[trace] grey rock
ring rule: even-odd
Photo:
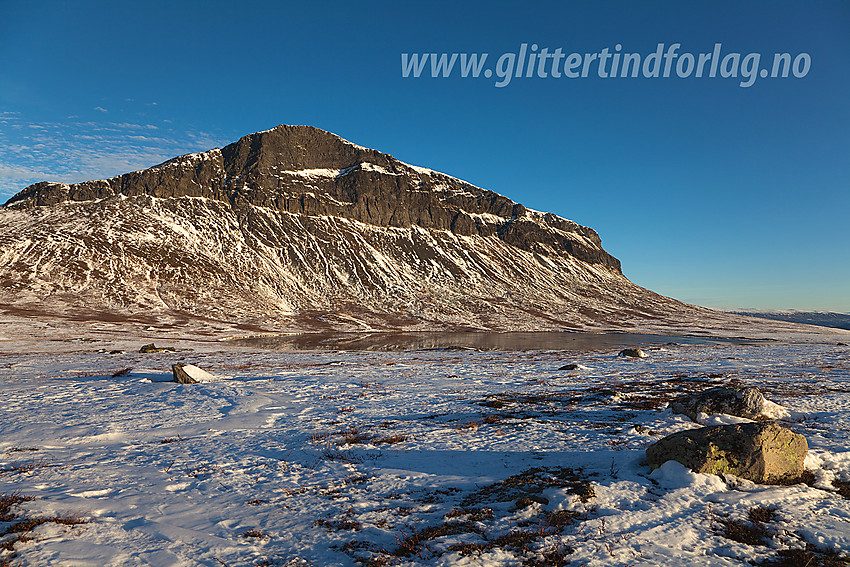
[[[188,365],[185,363],[177,363],[172,366],[173,381],[177,383],[186,384],[195,384],[198,382],[183,370],[183,368]]]
[[[172,352],[176,352],[176,348],[172,347],[158,347],[153,343],[144,345],[140,348],[139,353],[157,353]]]
[[[578,364],[572,363],[563,366],[559,368],[559,370],[564,371],[569,371],[578,369]]]
[[[670,406],[673,413],[683,414],[696,421],[698,413],[713,414],[725,414],[752,419],[757,419],[764,416],[768,402],[756,387],[735,387],[721,386],[694,393],[681,396],[671,401]]]
[[[707,427],[675,433],[658,441],[646,449],[647,463],[654,469],[672,459],[696,472],[716,474],[730,474],[762,484],[775,484],[794,481],[803,473],[803,464],[808,448],[805,437],[773,422],[761,422]]]
[[[648,356],[642,349],[638,348],[628,348],[620,351],[618,356],[622,357],[639,358],[644,358]]]

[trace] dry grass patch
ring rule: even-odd
[[[343,437],[342,441],[338,442],[339,445],[346,445],[363,444],[369,442],[373,437],[373,435],[369,433],[360,431],[357,427],[353,427],[348,430],[337,433]]]
[[[850,482],[842,480],[837,479],[833,479],[832,483],[835,488],[840,495],[846,498],[850,499]]]
[[[313,526],[321,526],[327,528],[328,531],[340,530],[357,531],[361,531],[361,525],[359,522],[352,520],[331,520],[319,519],[314,522]]]
[[[850,556],[845,555],[841,555],[833,551],[820,551],[810,545],[805,549],[782,550],[777,553],[776,557],[765,560],[758,564],[759,567],[845,567],[850,566]]]
[[[814,488],[817,479],[814,473],[809,470],[804,470],[802,474],[798,477],[784,477],[776,481],[776,485],[792,486],[798,484],[805,484]]]
[[[738,520],[722,519],[716,520],[719,525],[718,530],[719,534],[728,539],[744,544],[752,546],[764,546],[771,535],[769,531],[762,525],[758,523],[746,522]]]
[[[541,552],[541,558],[534,558],[523,560],[524,567],[564,567],[570,563],[568,557],[575,551],[569,545],[559,544],[552,548]]]
[[[715,374],[692,377],[679,374],[664,380],[650,381],[644,378],[632,380],[622,380],[612,379],[603,385],[589,387],[582,390],[559,391],[536,394],[525,394],[517,392],[506,392],[488,395],[477,404],[484,407],[522,413],[533,412],[544,414],[554,414],[573,409],[577,406],[607,404],[620,409],[647,410],[656,410],[681,395],[700,391],[723,384],[722,375]],[[731,383],[735,380],[726,380],[725,383]]]
[[[12,508],[23,502],[33,500],[34,496],[21,496],[20,492],[17,491],[12,493],[0,495],[0,522],[11,522],[19,516],[12,511]]]
[[[335,441],[336,446],[342,446],[363,444],[380,445],[401,443],[407,441],[408,437],[402,434],[387,435],[385,436],[376,435],[367,431],[363,431],[357,427],[352,427],[332,434],[342,438]],[[313,434],[313,440],[314,444],[320,444],[329,445],[331,435],[325,434]]]
[[[775,533],[765,525],[778,519],[776,509],[760,506],[748,510],[746,521],[724,518],[714,518],[717,532],[725,538],[750,546],[764,546],[768,544]]]
[[[370,442],[375,445],[390,444],[394,444],[401,443],[407,441],[408,437],[402,434],[395,434],[397,435],[392,435],[375,439]]]
[[[748,518],[752,523],[762,524],[772,522],[776,520],[778,516],[776,510],[768,507],[761,506],[752,508],[748,512]]]
[[[399,536],[397,536],[398,546],[391,554],[397,557],[409,557],[420,553],[424,548],[427,542],[434,540],[440,537],[470,533],[483,534],[482,530],[474,522],[468,521],[463,522],[451,522],[436,526],[431,526],[419,531],[415,531],[411,534],[407,536],[404,532]]]
[[[32,539],[28,534],[38,526],[49,523],[72,526],[88,523],[87,519],[80,515],[22,518],[12,509],[23,502],[33,500],[32,496],[21,496],[19,492],[8,494],[0,495],[0,521],[10,523],[0,534],[4,539],[0,544],[0,549],[7,551],[11,554],[0,561],[0,567],[11,565],[11,561],[15,556],[14,547],[16,543],[28,541]]]
[[[42,457],[25,463],[14,463],[3,469],[0,469],[0,474],[9,472],[28,473],[38,469],[46,468],[55,466],[53,457]]]
[[[462,557],[469,556],[475,554],[479,555],[490,548],[488,544],[478,543],[459,543],[451,545],[447,548],[447,552],[453,552],[457,553]]]
[[[18,522],[14,522],[3,531],[0,536],[19,533],[26,533],[43,524],[48,523],[52,523],[71,526],[84,524],[89,521],[79,515],[73,515],[71,516],[59,516],[32,518],[27,518]]]
[[[465,517],[467,521],[480,522],[494,519],[494,512],[492,508],[488,507],[484,507],[482,508],[471,508],[461,509],[455,508],[443,516],[447,519],[453,519],[463,517]]]
[[[522,530],[510,530],[512,531],[498,537],[491,543],[490,547],[507,548],[524,551],[530,551],[530,544],[544,535],[546,535],[538,531]]]
[[[512,522],[513,527],[506,532],[502,524],[494,525],[503,515],[513,513],[500,507],[485,505],[491,503],[525,501],[535,504],[547,501],[540,493],[549,488],[560,488],[576,496],[579,501],[586,502],[595,496],[593,487],[584,471],[563,467],[535,467],[461,496],[457,488],[434,489],[417,500],[423,503],[441,502],[449,498],[458,498],[458,506],[445,513],[443,522],[412,531],[401,531],[396,536],[397,546],[389,551],[365,542],[354,542],[343,550],[359,562],[367,565],[393,563],[416,556],[427,559],[443,556],[447,553],[455,553],[463,557],[500,550],[514,555],[523,566],[538,567],[567,565],[567,557],[574,551],[568,546],[562,545],[557,535],[583,515],[576,511],[560,510],[547,513],[539,509],[535,519],[518,523]],[[557,545],[545,545],[543,540],[556,535]],[[316,525],[335,526],[332,521],[320,521]],[[371,556],[366,559],[361,555],[365,552]]]
[[[539,493],[548,488],[564,488],[571,494],[577,495],[582,502],[586,502],[595,496],[595,490],[582,470],[563,467],[535,467],[480,489],[466,497],[460,505],[465,506],[471,506],[483,502],[508,502]]]
[[[251,539],[267,539],[271,537],[258,529],[249,529],[242,533],[240,537]]]
[[[562,527],[570,524],[581,515],[579,512],[565,510],[553,511],[547,518],[546,521],[550,526],[557,527]]]

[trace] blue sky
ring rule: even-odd
[[[850,5],[846,2],[479,2],[457,6],[455,2],[320,2],[291,4],[280,2],[0,2],[0,201],[36,180],[80,181],[147,167],[178,154],[207,149],[282,123],[315,125],[408,162],[443,171],[503,194],[530,207],[553,212],[597,229],[607,250],[622,260],[624,273],[636,283],[682,300],[713,307],[787,308],[850,311],[850,64]],[[745,89],[733,78],[522,78],[496,89],[494,79],[401,77],[401,53],[489,53],[492,61],[524,43],[590,54],[621,43],[623,52],[650,54],[660,44],[681,43],[680,53],[708,53],[718,41],[724,52],[761,53],[763,65],[775,52],[808,53],[812,65],[804,78],[761,78]]]

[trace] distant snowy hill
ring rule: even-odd
[[[730,313],[772,320],[783,321],[841,329],[850,330],[850,314],[846,313],[810,311],[782,310],[763,311],[751,310],[742,310],[740,311],[730,311]]]
[[[12,316],[53,316],[69,321],[119,321],[164,325],[233,323],[245,331],[386,330],[390,329],[553,330],[634,329],[704,333],[709,329],[743,327],[759,322],[674,301],[633,284],[621,272],[620,262],[604,250],[596,231],[555,215],[533,211],[505,197],[444,174],[400,162],[389,155],[353,144],[325,131],[305,126],[280,126],[206,152],[181,156],[150,169],[73,185],[44,182],[27,187],[0,209],[0,312]]]

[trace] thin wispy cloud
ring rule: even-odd
[[[123,173],[147,168],[182,154],[206,150],[230,142],[222,136],[189,128],[182,130],[170,122],[162,121],[158,124],[131,122],[82,121],[71,119],[61,122],[46,122],[28,123],[16,112],[0,112],[0,122],[4,126],[0,131],[0,204],[32,183],[45,180],[70,183],[107,178]]]

